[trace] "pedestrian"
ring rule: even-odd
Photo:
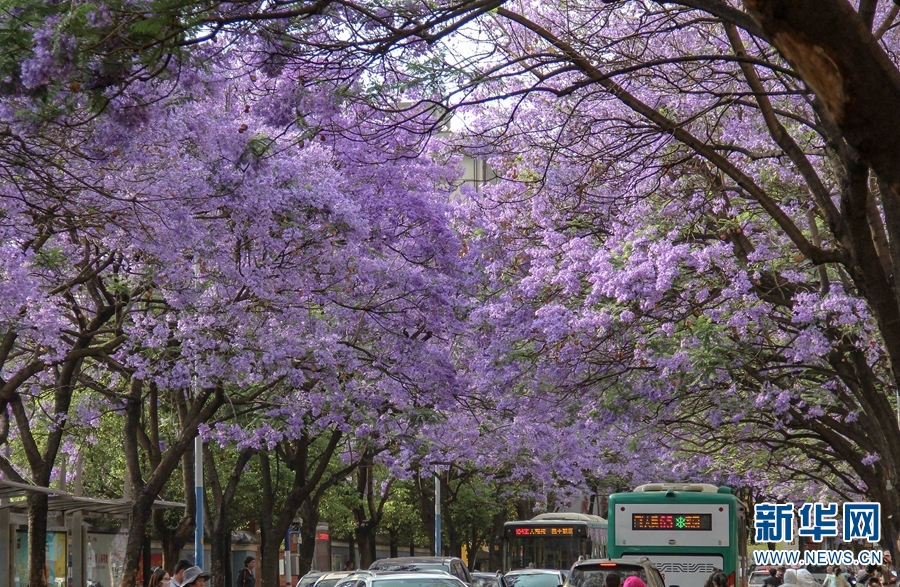
[[[728,578],[726,574],[720,570],[714,570],[708,578],[704,586],[705,587],[728,587]]]
[[[769,569],[769,576],[763,581],[763,585],[767,587],[780,587],[783,582],[782,578],[778,576],[778,573],[776,568],[773,567]]]
[[[186,569],[191,567],[192,563],[185,559],[181,559],[176,564],[170,580],[171,587],[181,587],[183,580],[183,574]]]
[[[797,581],[800,587],[821,587],[821,586],[809,570],[804,568],[797,571]]]
[[[355,564],[353,560],[348,560],[345,565],[344,570],[345,571],[354,571],[355,569]]]
[[[881,569],[882,574],[885,581],[889,581],[894,571],[891,552],[886,549],[883,553],[883,559]]]
[[[630,575],[632,576],[627,577],[624,582],[623,587],[647,587],[646,583],[639,577],[635,575]]]
[[[619,574],[613,573],[608,573],[605,579],[605,583],[606,587],[620,587],[621,583],[621,578]]]
[[[824,587],[850,587],[848,582],[845,578],[840,567],[835,565],[831,570],[831,573],[825,578]]]
[[[163,567],[157,567],[152,570],[147,586],[148,587],[170,587],[170,583],[171,579],[169,574]]]
[[[238,587],[255,587],[256,583],[256,579],[253,572],[256,565],[256,559],[252,556],[247,556],[244,561],[244,568],[238,572],[235,585]]]
[[[793,569],[785,569],[783,576],[783,580],[782,587],[799,587],[797,575],[797,571]]]
[[[210,573],[204,571],[198,566],[193,566],[184,570],[182,587],[205,587],[206,580],[210,578]]]

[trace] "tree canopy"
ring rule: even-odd
[[[16,458],[0,459],[3,476],[47,486],[73,440],[105,413],[121,418],[128,478],[135,500],[131,552],[136,554],[152,502],[181,467],[195,435],[240,454],[281,452],[296,481],[273,533],[276,537],[327,474],[365,462],[355,478],[375,515],[375,463],[403,481],[432,466],[499,480],[544,503],[629,482],[710,479],[789,499],[827,492],[882,502],[885,525],[900,533],[900,429],[896,420],[900,349],[900,232],[898,6],[885,0],[744,0],[506,2],[502,0],[227,3],[174,0],[80,4],[6,0],[0,9],[0,155],[0,440],[16,448]],[[488,162],[495,178],[476,189],[460,185],[460,155]],[[30,503],[31,556],[42,563],[46,501],[34,496]],[[159,421],[177,422],[177,433],[163,440]],[[44,580],[35,565],[29,581],[36,587]],[[135,556],[122,584],[134,582]]]

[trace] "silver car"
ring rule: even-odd
[[[433,572],[387,571],[371,570],[367,571],[358,571],[340,581],[335,587],[470,587],[457,578],[443,571]]]

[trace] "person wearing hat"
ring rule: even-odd
[[[183,576],[183,580],[181,584],[182,587],[205,587],[206,580],[210,578],[210,573],[203,571],[199,566],[192,566],[185,570]]]

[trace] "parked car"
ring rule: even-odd
[[[309,571],[299,579],[295,587],[312,587],[320,577],[326,573],[319,571]]]
[[[635,575],[642,579],[648,587],[665,587],[665,583],[661,574],[647,557],[643,557],[637,560],[629,559],[589,559],[576,562],[570,570],[564,587],[604,587],[607,574],[615,573],[619,575],[623,583],[627,577]]]
[[[560,570],[539,569],[521,569],[508,572],[505,576],[506,580],[510,587],[560,587],[565,583],[566,579],[565,575]]]
[[[354,573],[356,571],[339,571],[337,572],[330,572],[322,574],[313,585],[313,587],[335,587],[341,580]]]
[[[459,579],[442,570],[434,571],[396,571],[371,570],[356,572],[340,581],[335,587],[468,587]]]
[[[456,557],[446,557],[427,556],[423,557],[407,557],[389,558],[377,560],[370,565],[369,570],[384,570],[414,572],[443,571],[457,578],[468,585],[472,583],[471,575],[463,560]]]
[[[472,581],[472,587],[509,587],[509,585],[502,573],[474,572],[476,573],[471,573]]]

